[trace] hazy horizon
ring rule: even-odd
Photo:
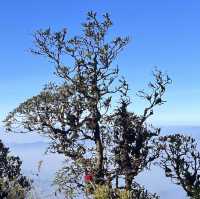
[[[63,155],[51,154],[45,155],[46,148],[48,145],[48,139],[45,139],[40,136],[36,135],[32,135],[26,134],[26,138],[23,143],[21,139],[19,138],[24,136],[22,135],[14,134],[10,135],[10,140],[7,134],[4,138],[1,133],[0,137],[10,149],[11,153],[20,157],[23,162],[23,172],[27,175],[35,180],[37,187],[40,187],[39,191],[50,198],[54,198],[54,188],[51,186],[55,172],[62,167],[64,159]],[[154,192],[161,196],[161,199],[178,198],[186,198],[185,194],[181,187],[173,184],[170,180],[165,177],[164,173],[161,169],[157,167],[153,167],[151,171],[146,171],[137,176],[136,181],[140,183],[146,187],[149,191]],[[191,135],[197,139],[198,142],[200,135],[200,127],[172,126],[166,126],[162,127],[161,134],[174,133],[181,133]],[[33,175],[37,173],[38,162],[42,160],[43,162],[39,176]]]

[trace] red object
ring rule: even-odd
[[[93,176],[88,174],[89,175],[85,175],[84,178],[85,182],[91,182],[93,180]]]

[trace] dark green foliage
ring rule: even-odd
[[[161,152],[160,159],[161,157],[160,165],[165,171],[165,175],[170,178],[176,184],[180,185],[186,191],[187,195],[191,197],[191,198],[195,198],[200,189],[200,153],[198,152],[197,143],[193,137],[176,134],[175,135],[171,135],[162,137],[160,139],[160,148]]]
[[[143,169],[148,168],[150,165],[159,155],[158,151],[155,146],[154,140],[157,139],[160,131],[159,129],[155,129],[151,126],[141,123],[142,117],[138,117],[138,116],[128,111],[127,108],[128,104],[124,101],[122,101],[121,107],[116,111],[114,123],[113,127],[114,129],[114,135],[113,146],[115,161],[114,161],[116,165],[114,169],[118,176],[124,175],[125,177],[126,189],[128,190],[131,188],[133,180]],[[117,182],[119,180],[117,176]]]
[[[1,140],[0,141],[0,198],[3,199],[13,199],[17,197],[19,199],[25,199],[26,194],[30,189],[31,187],[30,180],[26,177],[21,174],[21,164],[22,164],[21,160],[17,157],[9,155],[9,149],[5,147]]]
[[[114,134],[113,137],[113,141],[115,160],[115,169],[116,175],[124,175],[125,179],[126,189],[128,190],[131,188],[134,177],[138,175],[144,168],[148,168],[153,161],[159,157],[159,150],[155,146],[156,140],[158,140],[160,129],[153,128],[153,126],[146,124],[146,120],[153,114],[154,107],[160,105],[164,102],[163,97],[166,87],[171,81],[168,76],[165,75],[161,72],[156,70],[154,73],[155,81],[149,83],[149,87],[151,88],[151,92],[146,94],[143,90],[139,92],[140,97],[144,98],[149,102],[149,106],[145,109],[143,115],[140,116],[136,115],[132,112],[128,111],[128,106],[130,102],[129,98],[124,94],[123,98],[118,109],[117,109],[112,117]],[[118,181],[118,176],[116,180]]]

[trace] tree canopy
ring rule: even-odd
[[[193,137],[187,136],[179,134],[174,134],[172,135],[171,135],[160,137],[160,147],[161,151],[160,156],[160,163],[159,161],[160,166],[164,169],[166,177],[171,178],[171,179],[175,184],[180,185],[184,189],[188,196],[195,199],[200,197],[200,153],[198,150],[197,143]]]
[[[135,182],[135,177],[145,169],[149,169],[152,163],[161,155],[160,166],[171,173],[166,176],[176,179],[177,183],[182,183],[183,188],[189,193],[189,186],[195,187],[198,180],[198,167],[194,168],[195,174],[186,171],[189,167],[193,168],[192,164],[183,160],[181,156],[187,156],[189,150],[192,159],[197,167],[198,155],[193,153],[194,146],[192,140],[176,135],[166,138],[160,138],[160,129],[154,127],[148,123],[148,118],[154,114],[154,108],[165,103],[164,95],[171,80],[166,74],[156,69],[153,73],[153,81],[148,84],[148,92],[142,90],[136,94],[146,101],[147,105],[139,116],[129,106],[133,107],[132,98],[129,94],[129,86],[126,80],[120,75],[118,66],[116,66],[116,59],[129,42],[129,37],[117,37],[111,40],[107,35],[113,24],[108,14],[104,15],[99,19],[94,11],[87,14],[86,22],[81,25],[83,31],[81,35],[68,38],[68,32],[66,28],[58,32],[53,32],[51,28],[37,31],[34,35],[35,48],[30,51],[35,54],[46,57],[55,67],[54,73],[58,80],[47,84],[40,93],[22,103],[8,115],[4,122],[8,131],[19,132],[35,132],[49,137],[50,141],[48,150],[51,152],[64,154],[67,163],[57,174],[55,181],[68,197],[86,193],[95,194],[95,190],[100,186],[104,185],[109,188],[109,198],[119,198],[120,190],[131,192],[133,198],[139,193],[138,199],[159,198],[154,194],[150,194]],[[174,167],[173,158],[179,160],[178,165],[181,171]],[[66,64],[66,57],[70,57],[74,62],[70,65]],[[195,180],[192,184],[187,176],[195,175]],[[186,147],[188,151],[184,151]]]

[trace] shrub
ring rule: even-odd
[[[5,147],[1,140],[0,141],[0,198],[3,199],[25,199],[28,192],[31,188],[31,181],[26,177],[21,174],[21,165],[22,163],[19,157],[11,156],[9,154],[9,149]]]

